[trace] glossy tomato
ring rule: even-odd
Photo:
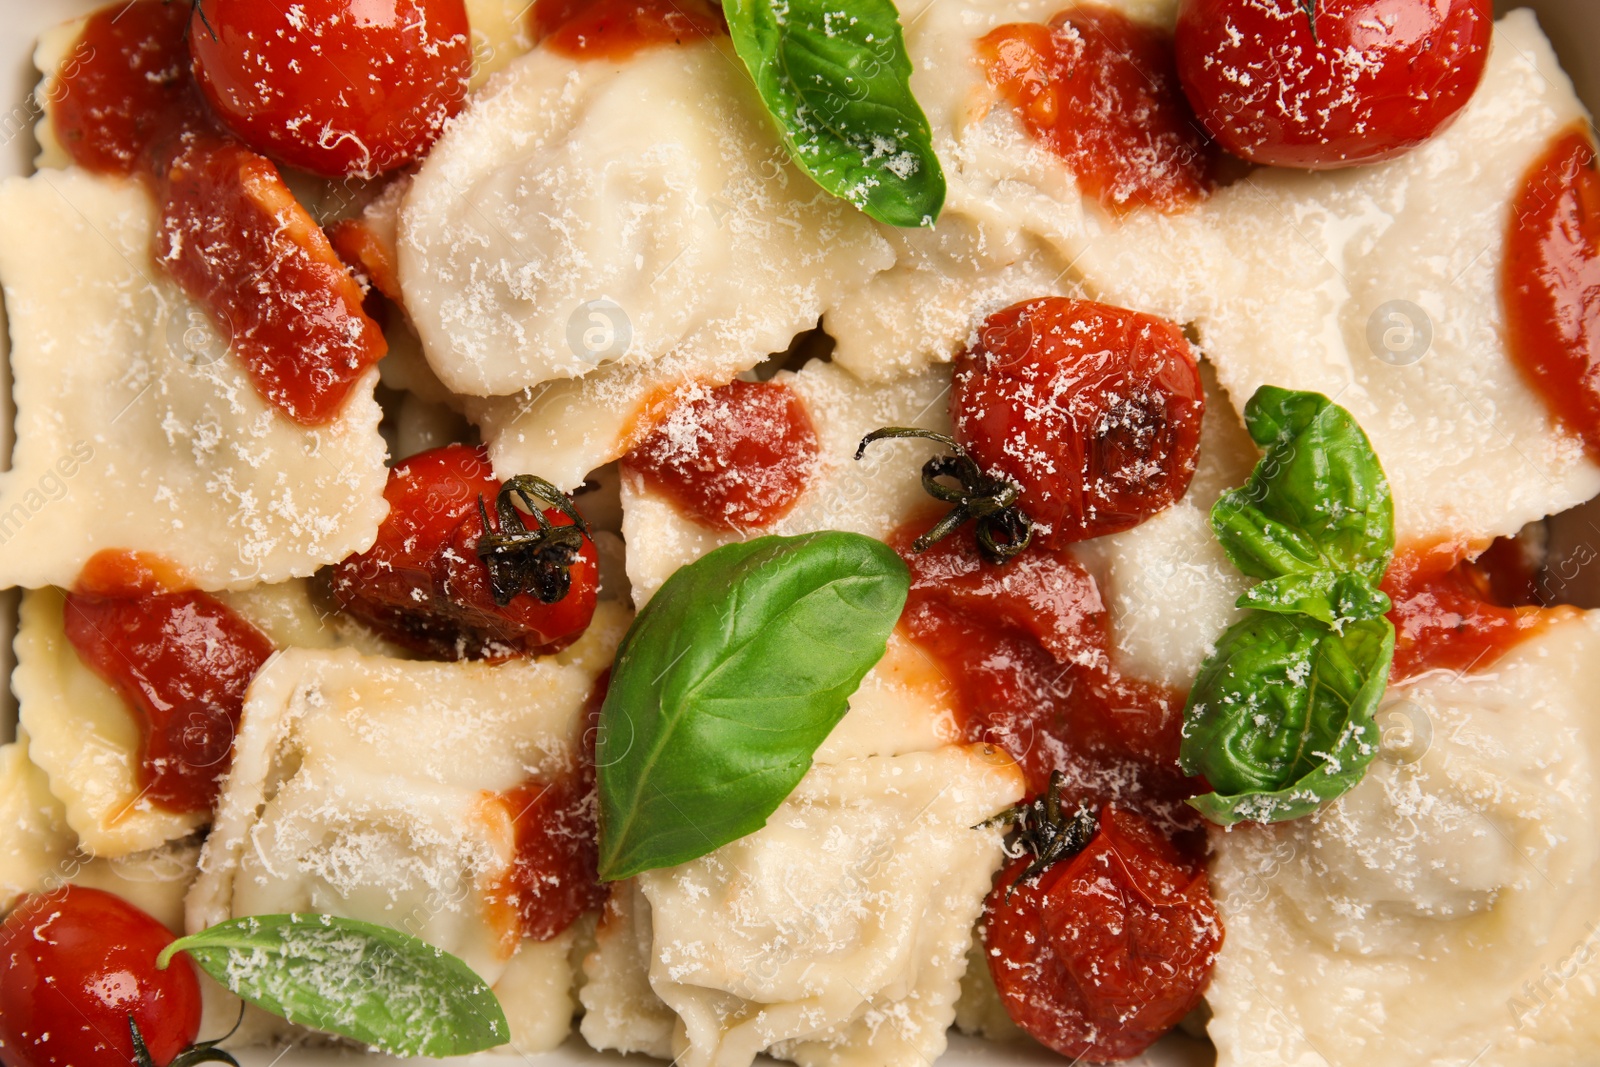
[[[156,970],[155,959],[175,937],[153,918],[115,896],[92,888],[66,887],[47,894],[25,897],[0,926],[0,1059],[9,1067],[127,1067],[135,1060],[129,1019],[136,1021],[154,1063],[164,1067],[195,1040],[201,1021],[201,993],[192,964],[181,954],[164,970]]]
[[[950,407],[956,438],[985,470],[1021,485],[1020,506],[1035,523],[1037,540],[1055,547],[1132,528],[1179,500],[1187,490],[1197,459],[1205,398],[1195,353],[1177,325],[1155,317],[1087,301],[1050,297],[1018,304],[992,315],[982,326],[977,344],[956,359]]]
[[[299,0],[292,4],[266,3],[261,0],[201,0],[189,25],[189,40],[198,84],[220,120],[249,146],[285,164],[330,177],[369,177],[412,161],[425,152],[464,102],[471,70],[469,23],[463,0]]]
[[[985,937],[990,971],[1010,1018],[1035,1039],[1066,1056],[1094,1061],[1125,1059],[1139,1054],[1199,1005],[1224,935],[1203,868],[1186,859],[1143,818],[1108,805],[1101,810],[1098,831],[1081,853],[1012,888],[1034,857],[1018,858],[1003,871],[986,904]]]
[[[384,493],[391,509],[372,548],[344,560],[332,570],[332,590],[341,607],[399,645],[433,658],[498,660],[553,651],[572,643],[587,627],[595,610],[598,582],[598,556],[594,544],[585,537],[580,554],[570,568],[570,587],[563,598],[548,604],[525,592],[502,607],[494,598],[489,571],[476,549],[485,532],[477,504],[482,497],[492,517],[500,487],[483,449],[454,444],[408,457],[393,467]],[[543,513],[554,526],[569,526],[572,520],[553,507]]]
[[[1309,13],[1304,0],[1182,0],[1176,34],[1178,72],[1182,85],[1205,128],[1230,152],[1254,163],[1313,169],[1329,169],[1392,159],[1429,139],[1446,126],[1467,103],[1483,76],[1492,28],[1491,0],[1315,0]]]

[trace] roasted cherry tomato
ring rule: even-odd
[[[1047,25],[1014,22],[995,29],[978,42],[977,52],[991,85],[1007,98],[1030,133],[1068,163],[1082,191],[1096,198],[1104,209],[1119,214],[1146,207],[1173,213],[1207,196],[1216,183],[1220,153],[1200,129],[1177,81],[1171,34],[1163,28],[1135,21],[1117,9],[1085,2],[1057,14]]]
[[[1396,158],[1437,134],[1463,109],[1481,80],[1493,25],[1490,0],[1313,0],[1182,0],[1175,38],[1179,78],[1203,125],[1227,150],[1254,163],[1325,170]]]
[[[1035,1039],[1068,1057],[1098,1061],[1125,1059],[1140,1054],[1200,1003],[1224,935],[1202,866],[1186,859],[1143,818],[1108,805],[1100,810],[1098,829],[1084,850],[1017,884],[1035,858],[1029,854],[1012,862],[1001,874],[987,901],[984,933],[990,970],[1010,1018]]]
[[[0,926],[0,1059],[9,1067],[128,1067],[136,1061],[129,1020],[135,1021],[156,1067],[165,1067],[195,1040],[201,1021],[201,995],[194,969],[186,956],[178,954],[164,971],[155,967],[156,958],[175,938],[160,922],[112,894],[91,888],[69,887],[24,898]]]
[[[982,467],[1021,486],[1020,507],[1035,523],[1035,538],[1055,547],[1132,528],[1177,501],[1187,491],[1197,460],[1205,398],[1194,351],[1177,326],[1155,317],[1087,301],[1053,297],[1017,304],[988,318],[976,344],[956,360],[951,405],[956,439]]]
[[[226,605],[206,593],[189,589],[158,560],[128,552],[104,551],[90,559],[64,606],[64,632],[82,662],[120,694],[139,721],[141,799],[167,811],[209,812],[231,763],[233,742],[249,683],[274,650],[271,640]]]
[[[464,102],[471,69],[469,26],[464,0],[386,0],[380,4],[347,0],[299,0],[289,5],[255,0],[199,0],[188,29],[196,79],[219,119],[249,146],[286,164],[329,177],[371,177],[421,157]]]
[[[776,382],[757,383],[738,380],[721,387],[697,392],[681,402],[625,459],[625,467],[702,523],[719,529],[742,530],[767,526],[788,512],[803,492],[818,455],[817,435],[803,401],[790,387]]]
[[[593,543],[584,537],[580,554],[569,568],[570,585],[563,597],[549,604],[528,593],[515,596],[504,607],[496,602],[489,570],[477,551],[486,531],[478,509],[481,498],[489,514],[491,529],[500,530],[495,503],[501,487],[482,448],[452,445],[417,454],[394,465],[384,494],[391,508],[371,549],[345,559],[332,570],[332,592],[342,608],[397,644],[432,658],[500,660],[555,651],[577,639],[594,615],[598,583],[598,556]],[[573,521],[554,507],[543,512],[553,526],[571,526]]]

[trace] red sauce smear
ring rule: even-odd
[[[1507,340],[1511,358],[1552,414],[1583,441],[1590,456],[1600,462],[1600,172],[1596,168],[1596,153],[1585,125],[1578,125],[1558,136],[1526,177],[1511,210],[1502,286],[1507,318]]]
[[[558,936],[584,913],[602,907],[609,893],[598,878],[598,836],[596,778],[594,755],[600,712],[609,686],[609,670],[598,678],[585,706],[584,729],[578,765],[550,780],[533,779],[493,798],[512,822],[515,844],[512,868],[485,893],[509,949],[521,938],[544,941]]]
[[[804,491],[818,456],[818,438],[803,400],[786,384],[735,381],[719,388],[700,391],[679,403],[624,459],[625,468],[704,525],[720,529],[741,531],[768,526],[788,512]]]
[[[581,59],[625,59],[648,47],[713,39],[727,33],[727,23],[721,7],[702,0],[536,0],[527,17],[534,40],[566,56]]]
[[[1111,213],[1122,214],[1146,207],[1171,214],[1206,198],[1218,185],[1221,152],[1204,133],[1179,85],[1171,33],[1158,27],[1134,21],[1115,9],[1086,3],[1059,13],[1047,24],[1021,23],[1002,25],[977,42],[977,54],[991,84],[1015,109],[1030,134],[1070,165],[1081,188]]]
[[[92,556],[66,600],[64,632],[84,664],[119,693],[138,719],[141,733],[139,782],[143,798],[162,810],[183,813],[211,811],[231,762],[232,746],[249,683],[274,650],[268,638],[215,598],[198,591],[183,589],[181,578],[164,562],[142,554],[107,550]]]
[[[1528,606],[1521,595],[1533,593],[1532,580],[1507,567],[1508,548],[1485,553],[1476,560],[1467,559],[1470,549],[1454,542],[1436,545],[1408,547],[1397,553],[1381,585],[1394,604],[1388,616],[1398,633],[1391,682],[1401,682],[1432,670],[1447,670],[1462,673],[1487,669],[1518,644],[1568,615],[1571,609]]]
[[[248,370],[260,394],[295,421],[312,426],[334,419],[357,379],[387,351],[380,326],[362,312],[363,292],[305,209],[296,202],[273,164],[220,133],[193,84],[185,33],[190,5],[139,0],[129,5],[104,9],[89,18],[82,37],[85,57],[61,72],[60,98],[52,115],[58,135],[78,164],[101,173],[140,177],[153,187],[159,207],[158,260],[190,297],[205,306]]]
[[[1054,770],[1064,774],[1062,795],[1069,807],[1110,803],[1146,815],[1189,848],[1204,848],[1198,815],[1181,801],[1201,790],[1178,767],[1184,694],[1121,676],[1111,664],[1109,614],[1095,580],[1072,555],[1035,545],[1001,568],[983,561],[970,532],[962,531],[917,554],[910,543],[932,524],[919,521],[888,539],[912,570],[911,590],[899,625],[939,666],[953,685],[964,741],[994,743],[1019,761],[1033,795],[1044,791]]]

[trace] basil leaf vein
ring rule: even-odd
[[[789,538],[767,537],[725,546],[674,573],[641,612],[620,646],[597,734],[601,878],[613,880],[691,860],[761,828],[810,768],[813,754],[844,714],[862,678],[882,657],[909,590],[909,574],[896,553],[878,541],[850,533],[826,532]]]
[[[441,1057],[473,1053],[504,1045],[510,1038],[508,1023],[494,994],[463,961],[408,934],[371,923],[319,914],[239,917],[171,943],[157,960],[162,968],[177,952],[186,952],[198,967],[242,999],[296,1024],[349,1038],[395,1055]]]
[[[930,126],[910,87],[911,66],[897,12],[892,0],[854,0],[846,8],[820,0],[723,0],[734,48],[752,75],[760,97],[776,121],[791,157],[819,186],[885,224],[906,227],[932,226],[942,209],[947,185],[933,146]]]

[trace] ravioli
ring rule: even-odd
[[[514,918],[486,906],[484,892],[510,867],[513,851],[512,826],[491,796],[572,765],[584,726],[582,710],[600,672],[608,666],[629,618],[621,608],[602,604],[586,636],[560,655],[500,665],[408,662],[342,650],[290,650],[268,663],[250,688],[230,774],[187,906],[188,926],[194,931],[234,916],[301,911],[331,913],[394,926],[459,956],[519,1010],[513,1045],[538,1052],[559,1042],[571,1020],[571,930],[522,956]]]
[[[581,378],[610,363],[647,367],[672,354],[730,378],[813,325],[832,298],[892,263],[892,253],[866,217],[820,190],[792,165],[730,45],[696,43],[643,50],[624,64],[574,60],[541,48],[515,61],[445,133],[418,173],[400,216],[399,268],[406,304],[435,372],[452,391],[477,396],[509,395],[557,379]]]
[[[141,185],[69,169],[0,182],[0,269],[9,320],[18,442],[11,470],[0,475],[0,586],[71,586],[86,560],[102,548],[143,550],[165,556],[202,590],[236,588],[302,576],[370,545],[385,512],[385,447],[377,428],[381,412],[372,396],[376,369],[358,383],[340,416],[323,427],[299,427],[259,397],[242,367],[210,328],[211,319],[153,267],[153,204]]]
[[[1360,785],[1316,816],[1271,827],[1254,826],[1213,832],[1213,889],[1228,932],[1208,995],[1220,1067],[1480,1063],[1504,1067],[1588,1064],[1600,1035],[1600,991],[1591,972],[1600,920],[1600,706],[1600,613],[1572,614],[1514,649],[1491,670],[1461,677],[1438,671],[1390,691],[1378,715],[1385,749]]]
[[[761,1051],[804,1065],[910,1066],[932,1061],[943,1053],[975,920],[1002,859],[1002,829],[974,827],[1021,797],[1021,774],[1009,758],[987,746],[950,746],[936,751],[818,763],[761,830],[691,863],[639,875],[634,899],[608,915],[582,996],[587,1009],[583,1033],[593,1043],[667,1054],[689,1067],[747,1067]],[[647,971],[650,989],[676,1016],[667,1048],[663,1015],[648,1008],[627,1022],[620,1005],[639,993],[639,971]],[[631,948],[638,952],[629,969],[607,959]]]
[[[1089,233],[1076,249],[1077,266],[1095,297],[1192,324],[1227,393],[1240,408],[1261,384],[1322,392],[1350,411],[1370,437],[1393,487],[1399,542],[1478,541],[1515,533],[1526,523],[1577,505],[1600,492],[1600,468],[1585,458],[1579,438],[1560,430],[1507,358],[1499,283],[1510,202],[1523,176],[1557,133],[1587,117],[1530,11],[1516,11],[1497,22],[1483,84],[1454,124],[1433,140],[1392,163],[1321,173],[1259,169],[1187,214],[1169,218],[1145,213]]]

